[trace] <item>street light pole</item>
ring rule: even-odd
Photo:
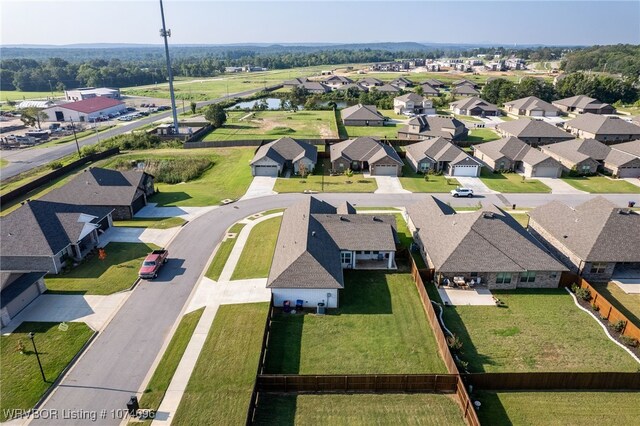
[[[172,110],[174,129],[175,135],[179,134],[179,127],[178,122],[176,105],[174,92],[173,85],[173,77],[172,73],[170,55],[169,57],[168,39],[171,35],[171,30],[166,30],[165,20],[162,0],[160,0],[160,6],[162,21],[162,28],[160,32],[161,37],[163,37],[164,41],[166,60],[170,94]]]
[[[37,350],[34,338],[35,338],[35,334],[31,331],[28,335],[28,336],[32,342],[35,354],[36,354],[37,360],[42,377],[43,381],[47,382],[39,356],[39,354]]]

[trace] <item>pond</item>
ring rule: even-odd
[[[264,98],[263,99],[241,102],[236,104],[229,108],[230,110],[237,109],[244,109],[249,108],[249,109],[253,108],[256,103],[260,102],[264,99],[268,105],[268,110],[279,110],[281,105],[281,98]],[[297,109],[303,109],[303,105],[299,105]]]

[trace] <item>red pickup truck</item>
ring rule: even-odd
[[[161,249],[163,250],[155,250],[148,254],[144,260],[141,267],[139,271],[139,277],[142,279],[149,279],[156,278],[159,270],[168,260],[168,250]]]

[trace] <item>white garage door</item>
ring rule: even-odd
[[[13,317],[19,313],[23,309],[31,302],[38,297],[40,293],[37,283],[34,284],[25,289],[24,291],[7,304],[7,310],[10,316]]]
[[[454,166],[453,175],[454,176],[459,176],[474,177],[478,175],[478,166],[476,165],[471,166],[457,165],[459,166]]]
[[[558,168],[556,167],[551,167],[547,166],[549,167],[536,167],[535,171],[533,173],[533,177],[549,177],[554,178],[558,176]]]
[[[375,168],[374,175],[383,176],[397,176],[397,166],[395,165],[376,165]]]
[[[544,116],[544,111],[540,110],[535,110],[530,112],[530,116]]]
[[[266,176],[277,177],[278,173],[278,167],[274,165],[256,165],[258,166],[254,166],[254,176]]]
[[[623,178],[627,178],[640,177],[640,168],[636,167],[634,168],[619,168],[618,173],[618,177]]]

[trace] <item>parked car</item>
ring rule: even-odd
[[[452,190],[451,191],[451,195],[454,197],[468,197],[470,198],[474,196],[474,193],[472,189],[467,188],[457,187],[456,189]]]
[[[162,249],[160,250],[154,250],[147,255],[143,262],[138,274],[141,279],[151,279],[156,278],[160,269],[168,260],[168,250]]]

